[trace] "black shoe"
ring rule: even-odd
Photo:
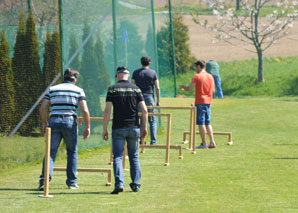
[[[37,190],[40,191],[44,191],[44,184],[42,183],[41,182]]]
[[[132,183],[129,184],[132,191],[135,192],[139,192],[140,190],[140,186],[136,184]]]
[[[123,192],[123,188],[119,187],[120,188],[115,188],[114,191],[111,192],[111,194],[120,194],[118,193]]]

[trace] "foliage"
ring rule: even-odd
[[[138,31],[138,29],[136,25],[132,22],[126,19],[120,21],[119,26],[117,29],[117,47],[118,51],[117,55],[118,59],[118,65],[120,65],[127,66],[130,71],[132,71],[141,67],[141,65],[140,61],[141,57],[145,55],[145,45],[142,38]],[[126,30],[127,30],[128,40],[129,40],[127,44],[127,53],[126,50],[126,46],[125,42],[122,38],[125,31]],[[127,58],[127,65],[126,63],[126,56]]]
[[[13,82],[14,78],[12,69],[11,60],[9,57],[9,46],[6,40],[5,32],[4,30],[1,34],[0,51],[0,133],[9,133],[12,129],[14,126],[15,122],[14,118],[15,104],[14,100],[15,96],[15,91]]]
[[[45,44],[44,63],[43,72],[45,88],[49,85],[59,72],[61,72],[61,59],[60,42],[60,38],[59,34],[56,30],[52,35],[49,33],[47,33],[47,39]]]
[[[293,27],[293,23],[298,17],[298,12],[295,7],[298,3],[297,1],[278,1],[276,4],[277,8],[270,14],[266,15],[266,18],[261,19],[261,11],[269,4],[271,0],[255,0],[254,2],[247,0],[241,0],[239,11],[236,12],[231,0],[229,1],[213,0],[211,7],[213,10],[213,15],[217,17],[218,22],[213,25],[208,24],[207,20],[203,21],[199,20],[199,17],[194,18],[194,21],[200,25],[217,33],[217,40],[223,40],[231,43],[234,39],[250,45],[253,47],[258,57],[258,82],[264,83],[263,62],[263,53],[280,39],[288,35],[289,30]]]
[[[259,84],[256,76],[256,72],[258,64],[257,60],[255,59],[243,61],[221,62],[219,63],[221,70],[222,89],[225,96],[234,96],[238,97],[253,96],[278,97],[287,96],[297,96],[298,94],[297,82],[298,78],[298,57],[287,57],[285,58],[264,58],[264,74],[267,80],[264,84]],[[190,83],[192,78],[195,73],[190,71],[188,74],[178,75],[178,85]],[[179,95],[194,96],[194,90],[191,92],[179,91]],[[173,88],[170,82],[167,84],[162,84],[165,90]]]
[[[176,63],[177,74],[185,73],[191,69],[195,59],[191,54],[188,42],[189,41],[188,30],[188,26],[183,23],[183,17],[177,13],[173,17],[174,32]],[[172,63],[172,45],[170,37],[170,31],[169,24],[166,24],[166,26],[162,27],[157,34],[158,46],[159,68],[161,76],[167,76],[170,72],[169,67],[169,63],[173,64]]]
[[[94,39],[92,38],[86,43],[82,57],[80,72],[83,79],[81,86],[85,91],[88,104],[90,111],[90,115],[94,117],[102,115],[102,111],[100,103],[100,95],[106,91],[107,87],[110,83],[106,67],[104,61],[104,57],[103,46],[99,34],[98,34],[96,43],[94,43]],[[90,28],[87,22],[85,22],[83,41],[90,33]]]
[[[27,82],[28,76],[26,72],[26,53],[25,40],[26,36],[25,33],[26,32],[24,20],[24,14],[20,12],[19,19],[19,23],[18,30],[14,47],[14,52],[12,60],[12,68],[14,75],[14,87],[16,92],[15,99],[15,114],[16,122],[20,121],[16,119],[21,119],[25,114],[26,113],[24,109],[28,109],[28,107],[30,107],[28,103],[28,99]],[[28,123],[26,122],[20,127],[19,131],[23,136],[28,130]]]

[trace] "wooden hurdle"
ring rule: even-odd
[[[104,173],[108,173],[108,178],[107,178],[108,180],[106,184],[106,186],[111,186],[112,182],[112,169],[106,168],[107,169],[103,168],[78,168],[77,171],[80,172],[91,172]],[[54,168],[54,171],[66,171],[66,168],[61,167],[58,167]]]
[[[144,139],[141,140],[141,146],[140,144],[141,152],[142,153],[146,152],[144,150],[145,148],[156,149],[166,149],[166,154],[165,161],[164,165],[167,166],[169,165],[170,151],[170,149],[178,149],[179,151],[179,159],[183,159],[183,153],[182,149],[183,149],[182,145],[172,145],[170,144],[171,126],[171,120],[172,116],[171,114],[161,113],[148,113],[148,116],[160,116],[167,117],[168,120],[167,131],[166,145],[145,145],[144,143]],[[111,151],[110,160],[109,164],[112,164],[113,162],[112,148]],[[125,156],[124,154],[123,161],[123,169],[125,169]],[[138,114],[141,115],[141,113]]]
[[[45,149],[45,158],[44,175],[44,193],[43,195],[39,195],[39,197],[44,198],[52,198],[53,196],[54,195],[49,195],[49,176],[50,160],[50,156],[51,138],[51,128],[46,128],[46,132]]]
[[[164,164],[165,166],[169,166],[170,153],[170,149],[177,149],[177,147],[180,151],[179,152],[179,158],[181,159],[183,158],[182,153],[182,148],[181,144],[180,147],[176,146],[172,146],[172,148],[170,144],[171,126],[171,122],[172,116],[171,114],[163,113],[148,113],[148,116],[162,116],[167,117],[167,121],[168,125],[167,126],[167,130],[166,145],[145,145],[144,142],[144,138],[142,138],[140,147],[141,149],[141,153],[144,153],[144,149],[146,148],[166,149],[165,163]]]
[[[227,145],[231,145],[233,144],[232,137],[232,132],[213,132],[214,135],[224,135],[228,136],[228,140]],[[185,141],[187,137],[187,135],[190,135],[190,132],[189,131],[185,131],[183,135],[183,140]],[[195,131],[196,135],[198,135],[201,133],[197,131],[196,133]]]
[[[104,173],[108,173],[108,176],[106,186],[111,186],[112,180],[112,169],[106,168],[78,168],[77,171],[80,172],[93,172]],[[103,122],[104,120],[104,118],[102,117],[90,117],[90,121],[94,121]],[[66,168],[62,167],[58,167],[54,168],[54,171],[66,171]],[[81,125],[82,125],[83,117],[78,117],[77,120],[80,124]],[[112,120],[111,118],[110,121]]]
[[[195,142],[196,138],[193,133],[195,130],[196,123],[196,119],[195,115],[196,107],[192,103],[190,107],[182,107],[164,106],[147,106],[148,109],[159,109],[176,110],[190,110],[190,138],[188,150],[193,150],[193,145]],[[185,144],[189,142],[188,141],[185,140],[181,143]],[[195,152],[192,153],[195,154]]]

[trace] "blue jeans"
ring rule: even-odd
[[[124,128],[122,129],[116,129],[112,130],[112,137],[113,157],[113,165],[115,181],[115,188],[124,187],[124,179],[122,163],[124,149],[125,139],[127,142],[127,147],[130,164],[130,174],[133,186],[134,185],[140,186],[141,173],[140,164],[139,162],[138,141],[140,137],[140,128]]]
[[[211,105],[209,104],[196,104],[197,110],[197,125],[210,125],[211,123]]]
[[[156,144],[156,136],[157,132],[156,117],[154,116],[149,116],[148,119],[149,124],[150,128],[151,145],[152,144]],[[154,96],[152,95],[143,94],[144,99],[146,106],[155,106]],[[153,109],[149,109],[148,111],[149,113],[153,113],[156,111]],[[142,125],[142,118],[141,120],[141,127]]]
[[[221,80],[220,76],[215,76],[214,74],[213,79],[214,77],[214,83],[215,85],[218,98],[224,98],[221,86]],[[214,92],[213,94],[213,98],[216,98],[216,94]]]
[[[66,145],[67,155],[67,178],[66,183],[68,186],[76,183],[77,179],[76,174],[77,170],[78,152],[77,146],[78,142],[77,129],[77,125],[76,118],[72,116],[54,116],[50,118],[49,126],[51,129],[51,139],[50,162],[50,179],[51,181],[56,156],[62,137]],[[44,180],[44,166],[45,160],[44,158],[43,163],[42,173],[40,177],[40,183],[43,184]]]

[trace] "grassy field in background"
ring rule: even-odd
[[[212,122],[215,131],[233,131],[233,146],[226,146],[227,138],[222,136],[216,136],[217,148],[212,150],[198,150],[196,155],[185,149],[183,150],[184,160],[178,159],[178,150],[171,151],[170,166],[164,167],[165,150],[148,150],[144,154],[140,154],[142,173],[142,188],[140,193],[131,193],[127,186],[124,193],[117,195],[110,195],[112,187],[103,186],[106,182],[106,174],[84,173],[78,173],[79,190],[67,190],[65,183],[65,173],[56,172],[50,186],[50,193],[55,197],[51,199],[38,199],[39,192],[35,190],[38,184],[38,178],[40,174],[41,165],[26,164],[1,174],[0,179],[0,212],[77,212],[81,211],[90,212],[298,212],[297,174],[298,170],[298,159],[297,114],[298,98],[228,98],[223,100],[215,100],[212,109]],[[88,151],[79,156],[79,167],[93,167],[112,168],[107,164],[109,157],[109,148]],[[182,143],[182,132],[189,129],[189,112],[173,110],[164,112],[171,112],[173,116],[171,144],[178,144]],[[161,105],[188,106],[194,101],[190,98],[162,98]],[[165,143],[165,134],[158,135],[158,143]],[[126,186],[130,183],[129,172],[125,171],[125,178]],[[58,160],[56,166],[65,166],[65,160]],[[161,124],[165,125],[164,119]]]
[[[286,58],[277,57],[275,58],[264,58],[264,73],[265,83],[263,84],[258,83],[257,78],[257,71],[258,63],[256,59],[242,61],[220,62],[221,71],[222,87],[224,95],[241,97],[248,96],[256,96],[277,97],[298,95],[298,57],[284,57]],[[178,76],[177,84],[189,84],[195,72],[191,71],[189,72]],[[172,84],[169,79],[161,79],[161,83],[165,86],[161,88],[169,91],[172,87]],[[179,91],[179,94],[188,96],[190,95],[194,95],[194,90],[191,93],[187,92]]]

